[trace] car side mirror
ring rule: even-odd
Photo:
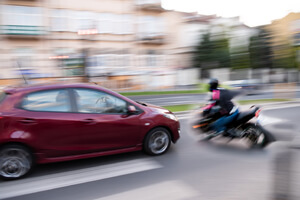
[[[130,105],[127,107],[127,110],[128,114],[136,114],[138,112],[136,108],[134,107],[136,106]]]

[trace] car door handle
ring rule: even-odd
[[[87,124],[95,124],[97,122],[93,119],[84,119],[83,122]]]
[[[32,124],[36,124],[37,122],[33,119],[23,119],[18,121],[21,122],[23,124],[28,124],[28,125]]]

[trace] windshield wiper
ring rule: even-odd
[[[135,102],[144,106],[147,106],[147,104],[142,102],[137,101]]]

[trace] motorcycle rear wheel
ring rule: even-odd
[[[271,141],[268,133],[259,126],[256,125],[252,123],[248,123],[243,127],[245,131],[244,136],[250,143],[250,147],[253,148],[263,148],[267,146]]]

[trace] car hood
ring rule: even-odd
[[[162,107],[151,104],[143,103],[145,107],[154,112],[161,113],[172,113],[172,112]]]

